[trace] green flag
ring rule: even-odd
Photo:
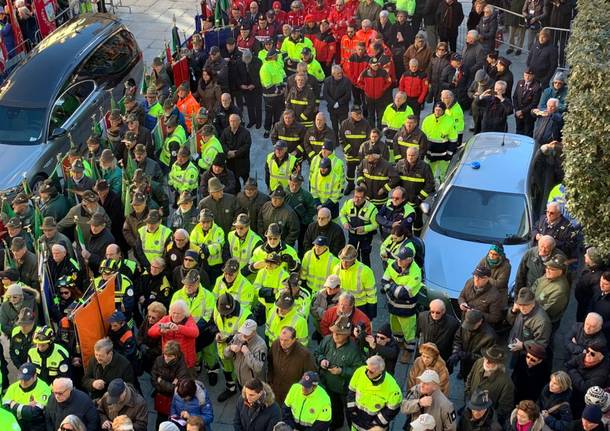
[[[124,172],[126,177],[128,181],[132,181],[134,173],[137,168],[137,164],[133,157],[132,158],[131,153],[129,153],[128,156],[127,161]]]
[[[143,64],[142,75],[142,77],[140,83],[140,89],[139,87],[140,94],[145,96],[147,91],[148,85],[149,75],[146,74],[147,68],[145,61]]]
[[[127,176],[123,175],[122,184],[122,200],[124,211],[124,216],[126,217],[132,212],[131,200],[129,182],[126,177]]]
[[[81,228],[79,224],[78,225],[78,220],[75,220],[75,227],[76,239],[81,249],[85,249],[85,245],[84,236]]]
[[[32,223],[32,231],[35,239],[36,238],[37,239],[41,237],[42,233],[41,227],[42,223],[42,214],[38,204],[36,202],[34,205],[34,211]],[[36,244],[38,244],[38,241],[36,241]]]
[[[152,139],[154,144],[155,150],[155,151],[158,155],[163,145],[164,140],[163,131],[163,127],[161,123],[161,118],[159,118],[155,126],[152,131]]]
[[[14,217],[15,214],[11,204],[8,198],[4,195],[2,195],[1,200],[2,205],[1,206],[1,212],[7,215],[9,219]]]
[[[126,111],[125,104],[125,96],[123,96],[118,102],[118,109],[119,109],[121,114],[124,115]]]

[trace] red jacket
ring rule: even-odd
[[[376,57],[390,76],[392,80],[392,82],[396,82],[397,79],[395,70],[395,66],[392,53],[389,47],[384,43],[381,44],[383,49],[382,54],[376,56],[374,46],[371,44],[367,52],[370,57]]]
[[[370,28],[367,32],[363,29],[358,30],[355,35],[355,38],[365,43],[366,48],[368,49],[372,41],[377,35],[377,31],[372,28]]]
[[[236,40],[237,48],[241,50],[242,49],[248,49],[253,52],[253,48],[256,42],[256,38],[252,35],[250,35],[245,39],[240,35],[239,35]]]
[[[355,86],[362,72],[367,69],[370,57],[365,54],[361,57],[356,54],[352,54],[349,58],[344,65],[344,72],[346,76]]]
[[[355,36],[351,38],[346,34],[340,38],[340,44],[341,64],[343,65],[347,62],[351,55],[356,53],[356,48],[358,41]]]
[[[331,28],[335,37],[335,38],[339,39],[346,34],[348,24],[353,21],[354,14],[352,10],[344,6],[340,12],[334,6],[329,14],[328,19]]]
[[[316,53],[316,59],[321,63],[331,65],[336,53],[336,41],[334,37],[329,30],[325,34],[320,33],[310,36]]]
[[[273,9],[275,13],[275,21],[279,23],[280,27],[284,24],[288,22],[288,13],[280,9],[280,10]]]
[[[408,98],[417,98],[418,104],[423,104],[428,93],[429,87],[428,79],[426,73],[418,71],[414,73],[408,70],[409,71],[404,72],[399,83],[399,90],[405,92]]]
[[[363,90],[366,96],[370,99],[376,100],[379,99],[386,94],[386,92],[390,87],[392,83],[392,79],[386,70],[380,67],[376,72],[369,67],[362,72],[359,77],[356,85]]]
[[[257,23],[252,29],[251,33],[258,41],[262,43],[262,41],[268,38],[274,38],[278,34],[278,30],[276,26],[272,26],[268,24],[264,29],[260,27]]]
[[[188,368],[194,367],[196,363],[196,345],[195,341],[199,334],[199,330],[193,318],[189,316],[183,323],[178,325],[178,331],[169,331],[162,334],[161,331],[160,324],[168,324],[172,322],[170,316],[164,316],[161,320],[151,327],[148,332],[148,336],[155,338],[162,337],[162,349],[164,349],[167,342],[173,340],[179,344]]]
[[[287,16],[286,23],[290,24],[293,28],[296,27],[302,27],[304,24],[305,18],[305,14],[303,10],[298,10],[296,11],[292,11],[288,12]]]
[[[324,312],[323,316],[320,322],[320,333],[324,336],[328,335],[331,333],[329,328],[334,324],[337,319],[337,306],[332,306]],[[368,335],[371,335],[371,324],[370,320],[362,311],[357,308],[354,308],[354,311],[351,316],[350,320],[353,326],[359,325],[360,324],[364,325],[365,330]]]
[[[312,15],[316,23],[318,23],[318,24],[323,20],[328,18],[330,12],[330,8],[326,5],[324,6],[320,9],[318,8],[316,3],[314,1],[314,6],[310,8],[305,7],[305,11],[306,9],[308,15]]]

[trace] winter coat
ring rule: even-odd
[[[469,374],[474,363],[483,356],[483,352],[488,348],[496,344],[496,333],[487,322],[484,322],[477,330],[473,331],[468,330],[461,327],[456,332],[453,345],[453,350],[452,354],[460,354],[461,357],[460,362],[460,376],[465,380]]]
[[[522,258],[518,268],[515,280],[515,291],[517,292],[522,287],[531,287],[535,281],[545,273],[545,267],[541,257],[539,256],[538,247],[534,246],[526,251]],[[556,247],[551,253],[548,260],[552,259],[556,255],[561,255],[565,257],[564,253]]]
[[[105,259],[106,248],[110,245],[115,243],[115,239],[107,226],[100,233],[96,234],[91,233],[89,240],[86,240],[85,245],[86,248],[91,254],[88,260],[88,265],[94,273],[98,273],[99,266],[102,260]]]
[[[545,419],[546,424],[552,431],[563,431],[572,419],[573,418],[570,404],[570,400],[572,392],[570,389],[557,394],[550,392],[548,384],[542,389],[537,400],[537,404],[542,412],[543,409],[549,412],[549,414]]]
[[[313,242],[318,236],[323,235],[328,239],[329,249],[333,255],[337,256],[346,244],[345,233],[340,225],[332,221],[322,228],[317,221],[315,221],[309,224],[305,233],[303,243],[303,249],[307,250],[311,249]]]
[[[241,125],[234,134],[230,127],[223,130],[220,136],[220,141],[226,154],[230,151],[235,151],[235,154],[233,158],[227,158],[227,168],[234,172],[238,176],[248,176],[250,169],[250,150],[252,142],[250,131]]]
[[[464,18],[462,4],[455,0],[449,5],[446,0],[442,0],[439,4],[435,15],[437,28],[438,33],[440,40],[448,40],[448,37],[453,34],[457,34],[460,25]]]
[[[481,132],[505,132],[508,130],[507,125],[507,117],[513,113],[512,101],[508,95],[502,102],[497,96],[486,96],[478,100],[477,103],[482,108],[482,121]]]
[[[148,408],[146,400],[139,394],[136,391],[133,386],[126,384],[126,392],[125,399],[114,404],[110,404],[108,400],[109,396],[106,392],[98,402],[98,411],[101,424],[107,420],[111,422],[117,417],[121,415],[126,415],[132,420],[134,431],[146,431],[148,420]]]
[[[285,201],[286,205],[294,210],[299,220],[301,226],[308,226],[314,218],[316,211],[316,203],[311,193],[302,187],[301,187],[295,192],[287,190]]]
[[[92,384],[95,380],[102,379],[105,383],[105,389],[114,378],[121,378],[125,383],[129,383],[135,386],[138,385],[131,363],[122,355],[114,351],[113,356],[109,364],[104,367],[98,363],[95,357],[91,357],[87,365],[82,381],[82,385],[90,394],[92,399],[100,399],[104,394],[106,389],[98,390],[93,388]]]
[[[140,215],[136,213],[134,209],[125,219],[122,230],[123,236],[130,248],[135,248],[137,244],[139,237],[138,231],[140,227],[144,226],[147,224],[143,221],[147,218],[149,210],[148,206],[146,206]]]
[[[322,341],[314,354],[316,360],[316,364],[320,364],[324,359],[328,360],[330,364],[342,369],[341,373],[337,375],[332,374],[326,369],[320,369],[319,373],[320,377],[320,384],[329,392],[337,394],[347,395],[348,384],[355,370],[365,362],[365,358],[361,350],[351,338],[343,345],[337,346],[333,339],[332,335],[327,335]]]
[[[489,279],[489,284],[500,292],[506,301],[508,292],[508,283],[511,271],[511,263],[506,257],[502,257],[500,262],[493,266],[487,261],[487,257],[483,257],[480,261],[478,265],[488,267],[491,271],[491,275]]]
[[[537,145],[540,146],[555,141],[561,141],[562,137],[563,119],[561,113],[556,112],[547,116],[539,116],[536,120],[534,126],[533,137]],[[572,257],[573,249],[561,249],[570,257]]]
[[[366,68],[359,76],[356,85],[364,91],[366,97],[370,99],[377,100],[387,96],[387,91],[392,84],[392,80],[388,72],[381,68],[374,72],[371,68]]]
[[[556,111],[562,114],[566,111],[567,107],[567,103],[568,85],[563,85],[558,91],[552,84],[547,88],[543,90],[539,100],[538,109],[542,110],[546,110],[547,101],[551,98],[555,98],[559,100],[559,104]]]
[[[505,370],[503,365],[499,365],[498,369],[492,372],[490,375],[486,376],[483,366],[484,358],[480,358],[475,363],[471,371],[465,384],[465,398],[469,399],[475,391],[488,390],[490,399],[493,401],[493,407],[497,413],[502,422],[509,414],[514,405],[514,386]]]
[[[272,431],[274,427],[281,419],[281,412],[276,400],[272,389],[267,383],[263,383],[263,387],[264,395],[252,405],[246,405],[245,401],[246,397],[244,388],[241,395],[237,400],[234,421],[234,431]]]
[[[507,26],[515,27],[520,26],[522,27],[526,24],[522,18],[521,19],[524,2],[526,0],[511,0],[510,5],[510,10],[520,16],[516,16],[512,14],[505,14],[504,19]]]
[[[466,406],[459,421],[458,428],[459,431],[501,431],[503,428],[498,422],[497,416],[493,408],[488,408],[484,416],[476,421],[472,418],[471,409]]]
[[[477,27],[480,21],[483,16],[483,11],[480,12],[482,13],[477,13],[475,7],[472,7],[467,19],[466,27],[468,31],[472,30],[476,30]]]
[[[435,100],[440,100],[440,84],[441,76],[444,70],[450,66],[449,60],[447,55],[442,57],[438,57],[435,55],[431,58],[429,67],[428,74],[429,81],[431,86],[430,91]]]
[[[485,57],[486,53],[485,48],[480,42],[476,42],[472,44],[465,43],[462,53],[462,67],[467,75],[468,83],[472,82],[477,71],[483,67],[485,63]]]
[[[294,210],[290,206],[285,203],[280,208],[275,208],[270,201],[262,205],[259,214],[257,231],[264,233],[271,223],[278,223],[282,231],[282,240],[284,240],[286,244],[293,246],[297,241],[300,228],[300,222],[298,217]]]
[[[206,389],[201,382],[195,381],[197,387],[196,392],[194,397],[188,400],[182,398],[175,390],[170,409],[170,416],[175,417],[180,417],[181,412],[184,411],[188,412],[192,416],[198,416],[202,418],[205,425],[209,427],[212,423],[214,419],[212,404]]]
[[[325,78],[322,91],[322,97],[327,103],[327,107],[331,115],[336,114],[341,117],[347,114],[349,107],[349,103],[351,99],[352,84],[348,78],[344,76],[340,80],[336,80],[333,76]],[[335,103],[338,103],[338,108],[334,107]]]
[[[511,98],[512,94],[512,91],[514,83],[514,77],[512,71],[509,70],[507,66],[503,73],[497,72],[495,76],[495,82],[502,81],[506,82],[507,86],[506,85],[505,97],[512,100]]]
[[[185,362],[187,367],[190,368],[194,367],[196,360],[195,341],[199,333],[199,329],[192,316],[190,316],[178,325],[178,331],[169,331],[163,334],[161,332],[160,324],[167,324],[172,322],[170,316],[164,316],[161,320],[151,327],[148,332],[148,336],[155,338],[162,337],[162,349],[164,349],[167,342],[171,340],[177,341],[181,348],[181,352],[183,353]]]
[[[260,235],[264,235],[265,232],[260,232],[258,229],[258,219],[261,207],[268,201],[270,200],[270,197],[259,190],[253,198],[248,198],[242,190],[236,196],[238,207],[238,213],[244,212],[249,215],[251,229]]]
[[[224,358],[233,359],[234,367],[234,372],[241,387],[254,378],[264,380],[266,375],[267,357],[267,347],[265,342],[259,335],[255,335],[251,340],[244,344],[250,350],[245,354],[242,352],[235,353],[230,350],[230,344],[224,350]]]
[[[330,307],[324,314],[320,323],[320,333],[324,336],[331,335],[330,327],[335,323],[338,318],[338,307]],[[352,314],[348,317],[353,326],[359,326],[363,327],[366,334],[371,335],[371,324],[370,320],[365,313],[356,307],[354,307]]]
[[[208,196],[201,200],[198,206],[198,210],[209,209],[214,215],[214,222],[223,229],[225,235],[232,229],[232,225],[238,212],[238,205],[235,196],[229,193],[224,193],[223,197],[218,201],[212,198],[212,196]]]
[[[401,405],[401,413],[408,415],[407,419],[407,423],[415,420],[420,414],[425,413],[429,414],[434,417],[436,424],[434,431],[456,431],[457,419],[453,403],[438,389],[431,393],[432,402],[432,406],[422,408],[419,404],[419,399],[423,397],[418,384],[409,390]]]
[[[179,380],[189,378],[190,374],[183,357],[182,352],[178,358],[173,360],[169,363],[167,363],[162,355],[156,358],[152,367],[151,375],[152,377],[151,382],[153,387],[157,393],[170,397],[173,396],[175,389],[174,380]]]
[[[20,310],[25,307],[30,308],[36,315],[37,308],[35,298],[28,292],[23,291],[23,301],[18,305],[19,309],[16,308],[9,300],[5,299],[0,306],[0,328],[5,335],[9,338],[11,337],[12,329],[17,323]]]
[[[433,54],[434,54],[430,47],[427,45],[420,49],[416,48],[415,43],[414,45],[409,46],[405,52],[403,59],[404,61],[405,70],[409,70],[409,61],[412,59],[416,59],[418,62],[418,71],[427,71],[429,67]]]
[[[306,371],[313,371],[317,369],[312,353],[297,341],[286,351],[281,346],[278,339],[272,343],[269,353],[270,355],[268,362],[268,372],[267,379],[276,397],[278,403],[282,404],[292,384],[297,383]]]
[[[570,284],[565,275],[554,280],[550,280],[543,276],[536,280],[531,288],[536,298],[537,303],[544,309],[553,323],[559,322],[563,316],[563,314],[568,304],[570,293]]]
[[[548,41],[544,44],[541,44],[537,39],[532,45],[525,65],[533,71],[535,79],[539,81],[544,88],[546,88],[554,73],[557,67],[557,48],[553,45],[552,41]]]
[[[451,90],[454,94],[458,102],[463,110],[470,108],[470,99],[468,98],[467,91],[469,84],[469,79],[467,71],[462,66],[459,71],[450,65],[442,70],[439,91],[439,101],[440,99],[440,91],[446,89]]]
[[[465,285],[459,296],[458,301],[459,304],[466,303],[468,306],[481,312],[486,322],[492,325],[497,324],[503,319],[503,310],[504,300],[500,291],[492,287],[489,283],[479,290],[475,290],[473,278],[467,280]],[[466,317],[464,311],[462,318]]]
[[[204,83],[203,79],[200,79],[198,84],[197,91],[198,100],[201,107],[205,107],[208,111],[208,118],[214,118],[215,111],[220,105],[220,100],[222,92],[220,87],[215,80],[213,80],[206,84]]]
[[[440,356],[433,360],[430,366],[425,365],[421,356],[420,356],[415,359],[413,364],[409,370],[407,382],[407,387],[414,387],[417,383],[417,377],[421,375],[426,370],[432,370],[436,371],[440,379],[439,389],[447,396],[449,396],[449,374],[444,360]]]
[[[552,324],[546,312],[537,304],[528,315],[524,315],[519,312],[517,314],[513,313],[511,308],[507,312],[507,320],[512,326],[508,338],[509,340],[518,339],[523,342],[525,346],[532,343],[539,344],[546,348],[549,344],[551,338]]]
[[[606,387],[610,370],[610,365],[607,359],[605,359],[594,367],[585,367],[584,362],[584,354],[581,354],[572,358],[565,363],[565,369],[572,381],[572,386],[573,390],[572,399],[582,399],[589,387],[595,386]]]
[[[513,93],[513,106],[515,111],[523,111],[529,115],[532,109],[537,108],[541,95],[541,88],[540,83],[533,79],[527,86],[524,79],[518,81]]]
[[[235,195],[238,190],[238,179],[233,171],[229,169],[225,165],[225,167],[221,173],[217,175],[213,172],[211,168],[204,172],[200,177],[199,192],[201,197],[205,197],[209,196],[208,183],[211,178],[218,178],[220,182],[224,185],[224,192],[228,194]]]
[[[596,267],[590,267],[583,270],[575,285],[574,294],[577,301],[577,309],[576,322],[583,322],[590,305],[590,302],[592,298],[595,288],[599,286],[599,282],[601,275],[606,269],[603,267],[594,266]]]
[[[435,343],[439,351],[441,356],[444,360],[448,359],[452,352],[453,342],[456,332],[460,326],[459,321],[453,315],[445,314],[439,321],[432,319],[429,311],[424,311],[418,314],[417,325],[420,345],[424,343],[431,342]]]
[[[532,367],[528,367],[526,361],[526,355],[519,355],[511,375],[511,378],[515,388],[515,397],[514,402],[517,403],[523,400],[535,400],[539,395],[543,387],[548,383],[551,371],[550,365],[548,361],[544,360],[538,364]]]
[[[78,416],[83,422],[87,431],[96,431],[100,430],[100,419],[95,405],[89,396],[83,391],[74,388],[66,401],[59,403],[54,396],[51,396],[45,408],[46,431],[57,431],[60,427],[61,423],[65,417],[72,414]]]
[[[550,431],[550,430],[545,423],[542,415],[539,415],[537,419],[534,422],[532,426],[529,431]],[[517,431],[517,427],[516,423],[517,419],[517,410],[516,408],[511,412],[507,430],[510,431]]]
[[[496,12],[494,11],[490,17],[482,16],[476,28],[479,33],[479,39],[484,49],[485,53],[488,53],[495,50],[495,42],[496,34],[498,27],[498,17]]]

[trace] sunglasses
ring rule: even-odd
[[[593,351],[591,350],[587,350],[586,353],[586,355],[588,355],[592,357],[594,357],[598,355],[598,352]]]

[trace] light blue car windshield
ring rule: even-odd
[[[523,243],[529,240],[529,234],[530,230],[526,200],[524,195],[481,190],[459,187],[452,187],[444,197],[430,225],[432,229],[444,235],[469,241],[482,242],[501,241],[514,244]]]
[[[38,143],[41,139],[42,131],[44,126],[45,114],[45,108],[27,108],[7,106],[0,105],[0,143],[5,144],[14,144],[29,145]]]

